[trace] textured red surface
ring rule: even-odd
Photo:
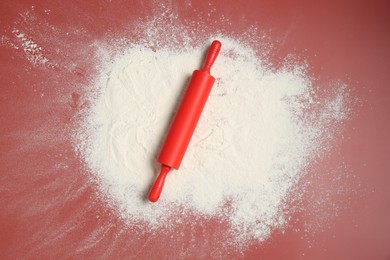
[[[139,20],[158,11],[157,5],[141,1],[116,1],[91,1],[1,1],[0,6],[0,27],[2,35],[0,49],[0,219],[0,258],[7,259],[19,257],[34,258],[96,257],[123,258],[179,258],[181,252],[200,257],[221,257],[212,248],[218,237],[205,236],[203,231],[181,226],[180,231],[187,235],[177,238],[175,232],[152,234],[137,233],[135,229],[129,230],[105,205],[96,195],[96,186],[90,181],[91,176],[75,153],[70,140],[70,135],[80,119],[79,112],[88,105],[84,95],[88,90],[85,86],[96,72],[94,52],[85,47],[108,37],[123,36],[137,38],[137,34],[129,29]],[[210,4],[193,1],[191,7],[186,4],[165,4],[173,9],[184,24],[199,18],[199,13],[204,12],[203,22],[207,24],[223,14],[233,25],[219,23],[220,30],[236,35],[251,26],[258,27],[270,36],[276,48],[271,54],[275,66],[288,54],[293,53],[305,58],[310,64],[311,73],[319,77],[317,84],[326,86],[330,80],[341,80],[353,87],[352,94],[359,99],[355,117],[346,123],[341,139],[331,154],[313,166],[314,174],[305,199],[306,211],[293,216],[291,227],[282,234],[277,232],[262,245],[253,245],[243,254],[245,258],[284,259],[390,259],[390,253],[390,173],[390,122],[389,118],[390,106],[390,27],[389,4],[385,1],[324,1],[316,3],[312,1],[217,1],[211,3],[216,10],[211,17],[207,16]],[[24,51],[14,29],[22,31],[43,48],[42,54],[50,61],[34,67],[27,57],[35,54]],[[337,206],[337,214],[326,221],[320,232],[307,232],[308,227],[323,215],[335,210]],[[313,206],[312,197],[326,196],[330,200],[329,207],[321,210]],[[326,174],[341,165],[349,172],[335,181],[334,175]],[[210,235],[216,228],[211,219],[204,223]],[[234,252],[227,252],[229,257],[240,256]],[[340,184],[346,191],[340,193]]]

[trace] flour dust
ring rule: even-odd
[[[84,125],[78,136],[78,148],[93,173],[98,179],[102,192],[112,206],[129,225],[141,223],[152,229],[176,224],[166,220],[174,218],[179,222],[188,213],[205,217],[215,217],[229,223],[228,235],[235,238],[237,245],[253,240],[261,242],[269,238],[273,230],[284,227],[288,222],[288,196],[293,196],[290,192],[304,174],[309,163],[326,151],[338,124],[347,119],[347,85],[339,83],[329,86],[333,94],[326,98],[318,98],[311,80],[307,75],[305,65],[291,64],[276,71],[270,69],[256,55],[254,51],[239,41],[220,34],[218,38],[222,43],[222,50],[212,70],[212,75],[216,77],[215,84],[179,171],[172,171],[168,176],[162,196],[158,203],[153,204],[146,201],[146,195],[158,172],[158,166],[154,161],[170,121],[193,70],[201,66],[207,46],[191,46],[178,50],[167,47],[155,49],[140,43],[129,44],[126,50],[119,53],[114,61],[106,64],[97,83],[98,92]],[[101,49],[102,53],[113,51]]]

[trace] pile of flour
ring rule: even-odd
[[[174,218],[179,223],[187,211],[194,215],[219,218],[230,224],[229,232],[238,240],[254,239],[262,242],[270,236],[272,230],[285,226],[288,218],[288,196],[293,196],[290,192],[304,172],[309,162],[324,151],[323,145],[331,139],[337,125],[348,117],[345,101],[346,86],[342,84],[329,85],[332,94],[323,99],[317,99],[315,89],[305,71],[305,66],[291,64],[276,71],[267,68],[256,56],[253,50],[236,40],[221,36],[222,50],[211,71],[216,81],[180,169],[169,173],[161,199],[155,204],[146,201],[147,194],[159,170],[159,166],[155,161],[166,132],[193,70],[201,67],[208,44],[192,47],[177,51],[168,48],[152,49],[140,44],[132,44],[103,70],[97,86],[99,90],[78,138],[79,148],[92,173],[96,175],[103,194],[108,202],[130,225],[142,223],[152,229],[175,224],[165,220]]]

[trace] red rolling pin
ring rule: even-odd
[[[148,198],[152,202],[156,202],[159,198],[164,185],[165,179],[170,170],[173,168],[177,170],[180,165],[192,136],[215,80],[215,78],[210,75],[210,69],[217,57],[221,48],[221,43],[216,40],[211,44],[203,69],[194,71],[191,80],[174,119],[157,160],[161,165],[161,171],[150,192]]]

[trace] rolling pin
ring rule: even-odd
[[[218,55],[221,48],[221,43],[215,39],[212,43],[209,49],[204,66],[201,70],[195,70],[192,75],[190,82],[175,116],[158,157],[157,160],[161,165],[161,171],[149,193],[148,198],[151,202],[156,202],[160,197],[165,181],[167,175],[171,170],[172,168],[179,169],[181,163],[197,124],[215,81],[214,77],[210,75],[210,70]]]

